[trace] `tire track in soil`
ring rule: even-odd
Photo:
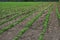
[[[40,34],[41,30],[42,32],[43,26],[44,25],[42,25],[44,20],[47,13],[47,11],[45,12],[44,13],[38,20],[34,22],[30,28],[25,32],[19,40],[38,40],[38,38]]]
[[[49,20],[48,27],[47,31],[44,36],[44,40],[60,40],[60,28],[58,22],[58,20],[56,15],[56,11],[55,8],[56,10],[55,6],[54,9],[50,16]]]
[[[11,40],[17,35],[19,31],[23,29],[27,22],[37,15],[39,12],[38,10],[37,12],[33,12],[35,13],[33,14],[27,18],[22,22],[19,24],[18,24],[14,27],[5,32],[1,35],[0,36],[0,40]]]

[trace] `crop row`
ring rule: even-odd
[[[13,10],[11,9],[11,10],[9,9],[7,10],[5,9],[1,11],[1,13],[0,13],[1,17],[0,18],[4,18],[10,15],[17,14],[22,12],[22,13],[27,11],[31,11],[32,10],[32,7],[29,8],[28,6],[27,8],[19,8],[20,10],[18,10],[18,8],[17,8]],[[22,10],[22,11],[21,10]]]
[[[23,15],[27,14],[32,11],[34,10],[34,12],[37,8],[38,10],[38,6],[36,7],[30,7],[29,9],[29,7],[25,9],[25,7],[22,12],[18,12],[18,10],[16,13],[14,12],[11,13],[11,12],[3,16],[1,14],[0,20],[8,17],[11,16],[19,14]],[[5,13],[6,13],[6,12],[5,11]],[[2,14],[3,14],[3,13],[2,12]],[[11,18],[10,17],[10,19],[11,19]],[[8,19],[7,18],[7,20],[8,20]]]
[[[6,20],[1,22],[0,25],[1,25],[14,19],[18,17],[19,16],[23,15],[24,14],[24,15],[32,12],[33,11],[35,10],[33,8],[32,10],[25,12],[27,13],[23,13],[17,14],[10,18]]]
[[[10,24],[9,26],[5,27],[0,30],[0,34],[1,34],[9,29],[10,29],[24,20],[24,19],[33,14],[34,13],[30,13],[28,14],[25,16],[24,16],[14,23]],[[38,17],[37,15],[35,19],[34,17],[34,20]],[[40,13],[39,17],[41,15]],[[32,22],[33,22],[33,21],[32,20]]]
[[[23,12],[26,12],[26,11],[31,11],[33,9],[29,8],[29,10],[27,10],[27,8],[26,9],[23,9],[24,11],[23,11],[22,13],[19,11],[19,12],[18,11],[17,12],[16,11],[11,13],[11,9],[10,12],[9,11],[8,12],[4,11],[4,13],[2,13],[3,14],[3,16],[1,15],[0,19],[6,18],[7,16],[14,15],[14,14],[19,14],[19,12],[20,12],[21,14],[25,14]],[[6,14],[7,13],[7,14]]]
[[[3,16],[2,17],[4,17],[4,18],[7,16],[7,13],[9,15],[13,14],[13,13],[9,13],[8,11],[10,11],[13,12],[12,8],[2,8],[3,9],[3,11],[1,11],[2,13],[1,14],[3,14]],[[16,8],[13,8],[15,11],[14,12],[17,12],[17,11],[22,11],[23,12],[26,11],[28,9],[30,10],[31,7],[35,7],[35,6],[28,6],[27,8],[26,7],[17,8],[17,7]],[[48,4],[45,4],[43,2],[44,6],[42,7],[47,6]],[[42,6],[41,3],[40,6],[37,5],[36,7],[39,7]],[[29,7],[30,7],[30,8]],[[4,11],[5,10],[5,11]]]
[[[20,11],[24,12],[26,10],[32,8],[30,7],[35,7],[35,5],[33,6],[28,5],[30,6],[24,6],[22,7],[18,6],[14,7],[16,6],[10,7],[11,6],[7,7],[3,7],[5,6],[0,7],[0,11],[3,12],[9,11],[13,12],[14,11],[15,12]],[[37,5],[36,5],[37,7],[39,6]],[[5,14],[4,12],[3,14]],[[8,2],[8,4],[9,4],[9,3]],[[40,5],[41,5],[41,4],[40,3]],[[7,4],[7,6],[8,6],[8,5]]]
[[[17,14],[10,18],[6,20],[1,22],[0,25],[2,25],[3,24],[16,18],[19,16],[23,15],[24,14],[24,15],[29,13],[30,12],[38,10],[33,8],[31,9],[30,7],[31,10],[26,12],[26,13],[23,13]]]
[[[58,21],[59,26],[60,24],[60,14],[57,6],[56,8],[56,14]]]
[[[24,19],[30,15],[31,14],[27,14],[27,15],[23,17],[13,24],[10,25],[0,30],[0,34],[9,29],[13,27],[17,24],[18,24],[24,20]]]
[[[45,32],[46,32],[48,25],[50,14],[53,7],[52,4],[51,6],[48,10],[48,14],[47,14],[43,23],[43,29],[38,39],[39,40],[43,40]]]
[[[35,16],[37,17],[35,17],[28,22],[27,23],[23,29],[21,30],[20,31],[18,34],[13,40],[19,40],[20,37],[29,29],[36,20],[40,17],[42,16],[40,15],[42,15],[44,10],[42,11],[38,14]]]
[[[43,13],[39,13],[38,15],[29,21],[26,25],[18,34],[13,40],[18,40],[27,30],[31,27],[29,26],[33,26],[32,25],[42,14]]]
[[[50,13],[48,13],[45,18],[45,20],[43,26],[43,31],[42,31],[38,40],[43,40],[44,35],[47,29],[47,27],[49,19]]]
[[[11,29],[11,25],[14,25],[13,23],[7,27],[6,27],[1,30],[4,30],[9,29],[10,26]],[[20,19],[20,21],[24,21],[21,19],[25,19],[25,15],[24,17]],[[15,24],[20,22],[18,20]],[[0,32],[2,33],[4,31]]]
[[[29,16],[33,14],[33,10],[32,12],[24,16],[14,23],[10,24],[9,26],[5,27],[4,28],[0,30],[0,34],[1,34],[9,29],[10,29],[21,22]]]

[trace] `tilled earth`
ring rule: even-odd
[[[60,40],[60,24],[59,26],[60,22],[57,18],[56,11],[56,7],[54,7],[52,12],[50,14],[48,25],[48,27],[43,39],[44,40]],[[42,32],[43,28],[43,22],[47,13],[48,13],[48,10],[45,10],[41,17],[39,17],[39,19],[35,21],[32,25],[21,37],[21,38],[18,39],[20,40],[38,40],[39,37],[41,32]],[[35,12],[33,15],[32,15],[28,17],[24,20],[23,19],[23,23],[22,21],[21,23],[16,25],[16,26],[11,29],[10,29],[2,34],[1,36],[0,34],[0,40],[12,40],[19,32],[19,31],[23,29],[27,22],[34,18],[40,11]],[[2,25],[6,26],[8,25],[5,25],[9,23],[7,23]],[[59,6],[59,10],[60,12],[60,8]],[[22,17],[18,17],[18,19],[20,18]],[[14,21],[13,19],[11,22]],[[16,18],[15,22],[17,20]],[[0,27],[4,28],[2,26]],[[55,6],[55,5],[54,4],[54,6]]]

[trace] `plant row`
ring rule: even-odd
[[[28,14],[25,16],[24,16],[20,19],[14,23],[9,25],[10,26],[5,27],[0,30],[0,34],[1,34],[9,29],[10,29],[21,22],[26,18],[31,15],[33,14],[31,13],[29,14]],[[42,11],[43,11],[43,10],[42,9]]]
[[[60,24],[60,14],[57,6],[56,8],[56,14],[58,21],[59,26]]]
[[[21,31],[20,29],[20,32],[18,34],[13,40],[19,40],[20,37],[28,30],[37,19],[42,16],[43,12],[45,9],[43,10],[38,14],[35,16],[37,17],[35,17],[28,22],[27,23]]]
[[[8,11],[13,12],[13,10],[15,10],[14,12],[21,11],[22,10],[24,12],[25,10],[30,9],[31,7],[40,7],[40,6],[43,6],[40,4],[40,6],[37,5],[36,6],[34,5],[34,6],[27,6],[27,8],[26,7],[19,7],[17,8],[17,7],[12,7],[12,8],[10,7],[9,8],[4,8],[4,7],[3,8],[1,7],[3,9],[3,13],[2,13],[4,15],[4,14],[7,15],[7,14],[9,15],[9,14],[11,14],[11,13],[9,13]],[[49,3],[48,4],[45,4],[43,3],[45,7],[45,5],[48,5]],[[8,13],[6,13],[7,11]],[[4,11],[4,10],[6,10]],[[4,16],[4,17],[6,17]],[[29,7],[30,7],[30,8]],[[21,9],[21,10],[20,10]],[[8,13],[9,13],[9,14]]]
[[[52,4],[48,10],[48,13],[45,18],[43,24],[43,29],[38,39],[39,40],[43,40],[45,32],[46,32],[48,25],[50,14],[53,7]]]
[[[25,13],[17,14],[7,20],[1,22],[0,25],[1,25],[14,19],[17,18],[17,17],[22,15],[25,14],[25,15],[30,13],[35,10],[30,10],[28,13],[28,11]]]
[[[34,13],[32,12],[24,16],[14,23],[11,24],[6,27],[5,27],[0,30],[0,34],[1,34],[9,29],[10,29],[18,24],[28,17]]]
[[[50,14],[48,13],[45,18],[45,20],[43,26],[43,31],[42,31],[38,40],[43,40],[44,35],[47,29],[49,18]]]
[[[20,29],[20,32],[18,34],[13,40],[17,40],[29,29],[32,25],[42,14],[43,13],[39,13],[39,14],[28,22],[27,23],[21,31]]]
[[[12,13],[10,13],[8,12],[8,14],[6,14],[6,11],[4,12],[6,15],[5,15],[2,13],[4,16],[1,15],[2,17],[0,17],[0,19],[6,18],[7,16],[10,16],[15,14],[19,14],[18,12],[14,13],[12,12]],[[20,12],[20,14],[24,14],[25,12],[27,12],[27,11],[31,11],[32,9],[29,10],[26,10],[27,8],[26,9],[22,9],[26,11],[23,11],[22,13]],[[24,13],[23,12],[24,12]]]
[[[33,8],[29,11],[29,9],[25,14],[24,12],[19,14],[18,13],[12,17],[6,20],[1,22],[0,25],[1,25],[14,19],[18,17],[18,16],[25,15],[33,11],[34,11],[38,10]]]
[[[28,14],[25,16],[24,16],[20,19],[14,23],[10,24],[9,26],[5,27],[4,28],[0,30],[0,34],[9,29],[13,27],[17,24],[18,24],[23,21],[23,20],[29,16],[30,16],[31,13],[32,16],[33,13],[32,12]]]

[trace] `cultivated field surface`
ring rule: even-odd
[[[0,40],[60,40],[60,2],[0,2]]]

